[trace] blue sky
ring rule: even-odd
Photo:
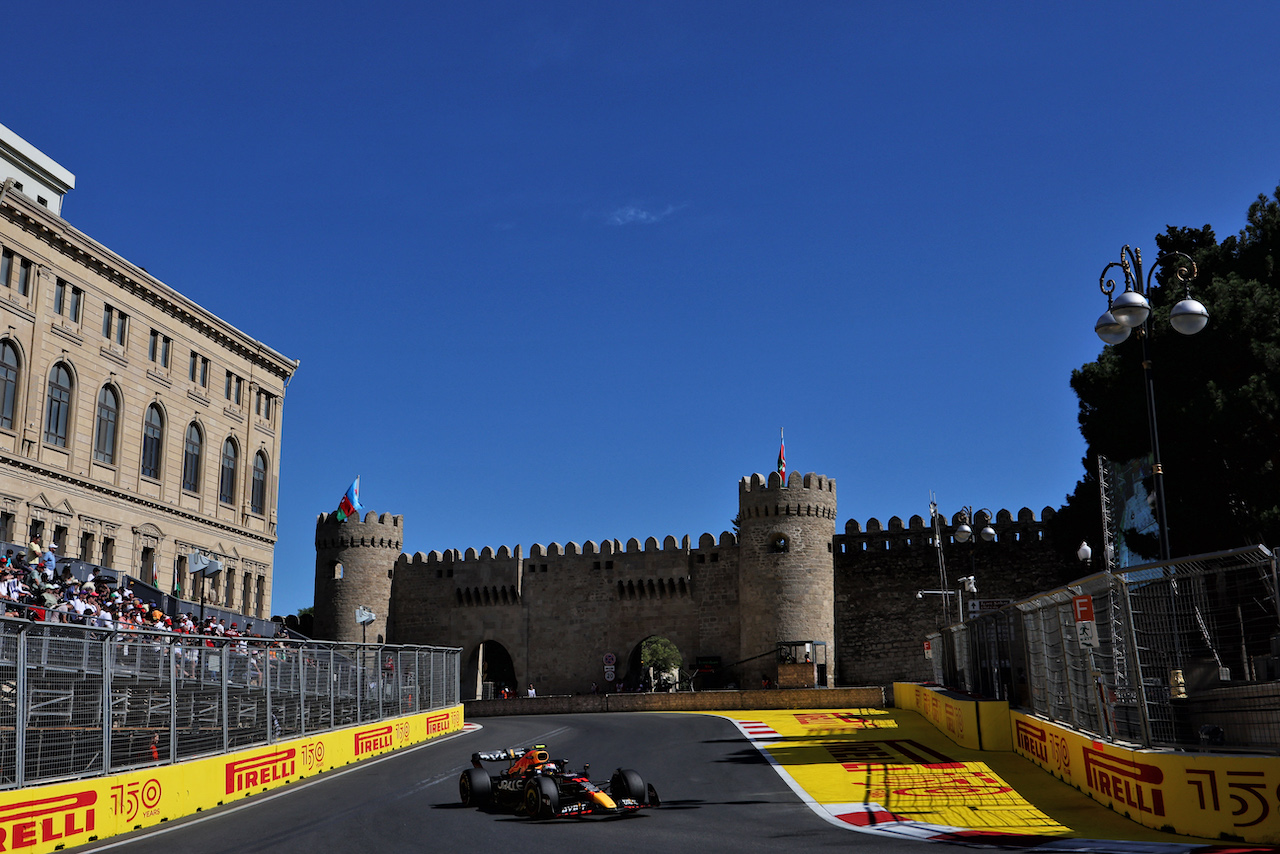
[[[273,612],[290,613],[313,601],[315,515],[331,510],[356,474],[366,509],[406,515],[406,551],[720,533],[735,515],[739,477],[772,469],[784,426],[789,468],[835,477],[843,520],[927,515],[931,490],[944,510],[1059,507],[1083,471],[1070,371],[1097,356],[1098,274],[1127,241],[1155,256],[1154,235],[1167,227],[1212,224],[1221,238],[1240,229],[1249,202],[1280,184],[1280,64],[1273,60],[1280,5],[1265,3],[369,3],[48,3],[6,8],[2,27],[10,56],[0,120],[78,176],[62,212],[74,225],[301,365],[286,394]]]

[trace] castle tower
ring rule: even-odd
[[[316,572],[314,614],[314,633],[317,638],[347,642],[385,642],[394,566],[403,546],[403,516],[369,512],[361,519],[353,517],[341,522],[335,514],[322,514],[317,518],[316,537]],[[362,605],[375,613],[376,620],[364,628],[356,622],[355,609]]]
[[[819,670],[818,681],[834,685],[834,578],[832,553],[836,512],[836,482],[821,475],[792,473],[784,486],[777,472],[769,474],[767,484],[759,473],[740,481],[739,509],[741,650],[742,657],[763,656],[744,665],[745,687],[761,674],[780,684],[777,657],[770,654],[780,642],[825,641],[827,667]],[[803,650],[796,656],[802,661]]]

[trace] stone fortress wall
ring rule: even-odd
[[[777,681],[776,643],[787,641],[826,641],[830,685],[888,684],[897,679],[927,678],[931,671],[922,654],[922,638],[942,621],[939,597],[915,598],[916,590],[939,587],[938,565],[929,525],[917,515],[906,526],[895,517],[883,528],[877,520],[849,521],[837,535],[836,482],[821,475],[792,473],[784,486],[777,473],[740,480],[738,533],[677,538],[575,543],[438,551],[402,554],[403,517],[372,513],[341,523],[330,513],[317,519],[315,636],[359,643],[354,607],[363,604],[379,615],[367,629],[367,641],[463,646],[463,696],[471,696],[481,681],[509,684],[514,690],[533,682],[540,693],[582,693],[594,682],[605,685],[604,655],[616,656],[616,679],[636,684],[640,643],[654,635],[669,638],[680,650],[688,668],[699,658],[719,660],[719,670],[698,677],[698,687],[759,687],[763,678]],[[1016,517],[1003,510],[992,521],[998,540],[967,546],[951,541],[957,518],[943,529],[949,579],[977,572],[982,598],[1018,598],[1056,584],[1065,570],[1043,534],[1047,508],[1040,522],[1025,508]]]

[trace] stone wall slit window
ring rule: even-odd
[[[14,429],[20,365],[16,347],[9,340],[0,342],[0,427]]]
[[[68,443],[68,432],[73,386],[70,372],[64,363],[57,363],[50,374],[44,436],[45,443],[65,448]]]
[[[152,404],[148,408],[145,418],[142,448],[141,469],[141,474],[146,477],[159,480],[160,476],[162,455],[164,420],[158,405]]]
[[[100,392],[97,405],[96,430],[94,452],[94,460],[109,465],[114,465],[115,459],[117,424],[119,407],[116,392],[109,386],[104,386]]]
[[[789,538],[783,534],[779,533],[773,535],[770,540],[770,551],[774,553],[784,553],[789,552],[790,544]]]

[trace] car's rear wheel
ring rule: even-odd
[[[472,807],[484,807],[490,803],[492,795],[492,785],[490,775],[483,768],[467,768],[459,778],[459,791],[462,805]]]
[[[543,819],[555,817],[559,811],[559,791],[558,786],[554,780],[548,777],[538,776],[529,779],[524,789],[524,800],[525,812],[530,818]]]
[[[610,787],[610,794],[616,800],[624,798],[632,799],[641,804],[645,804],[647,800],[647,790],[642,777],[638,772],[628,769],[618,769],[612,777]]]

